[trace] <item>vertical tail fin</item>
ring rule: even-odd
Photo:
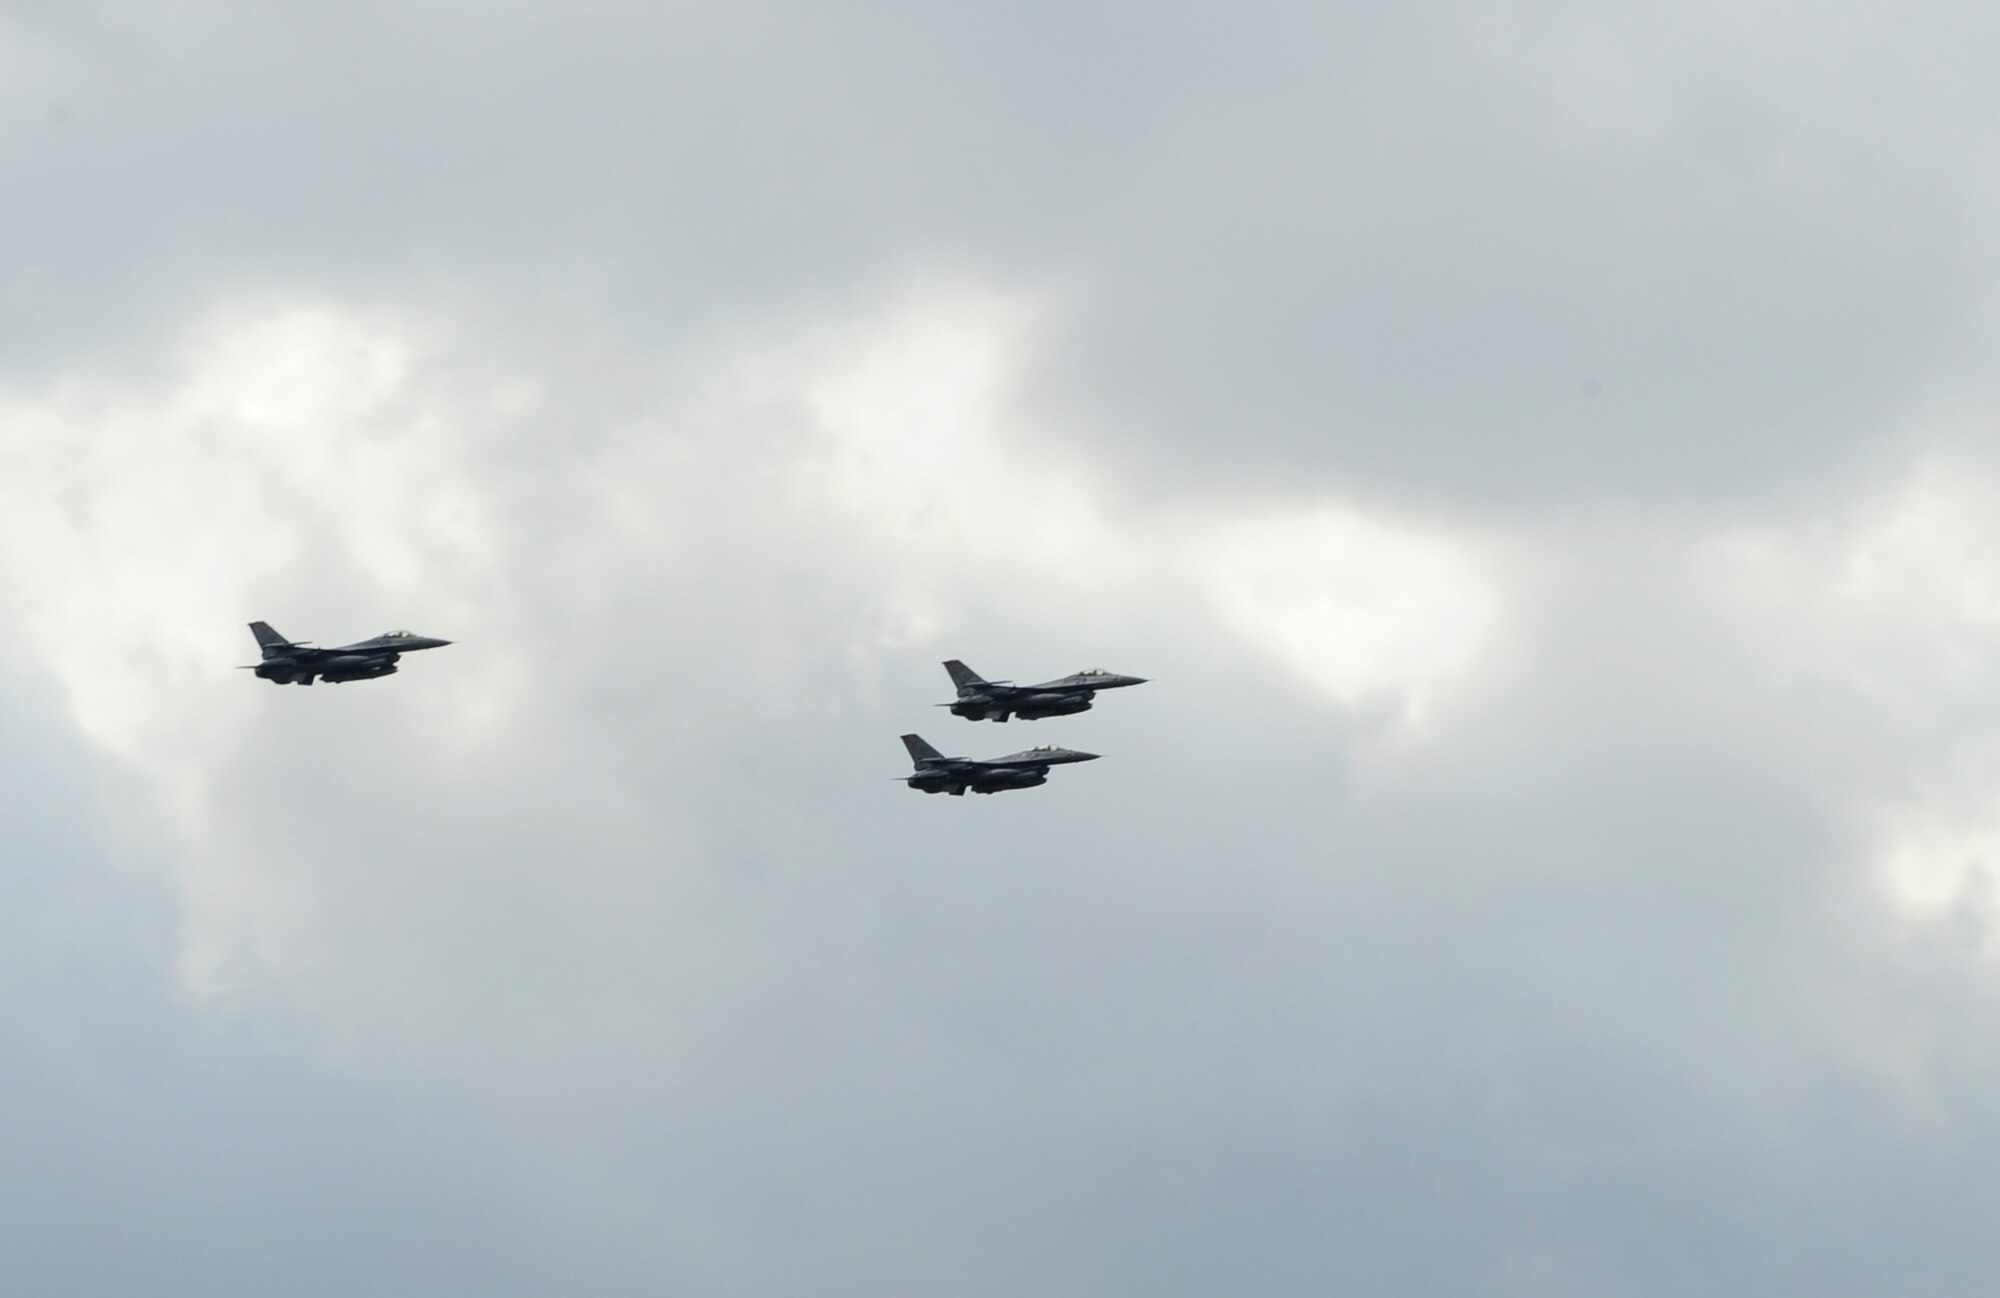
[[[901,738],[914,764],[921,765],[927,761],[941,760],[942,754],[916,734],[904,734]]]
[[[978,688],[988,683],[959,659],[946,660],[943,665],[961,694],[971,691],[977,692]]]
[[[248,624],[253,635],[264,651],[264,656],[268,658],[292,647],[290,642],[272,628],[270,624],[260,621],[254,621]]]

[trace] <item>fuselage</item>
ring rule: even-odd
[[[257,676],[277,684],[311,685],[315,679],[336,683],[371,679],[396,673],[402,653],[447,646],[451,641],[397,630],[356,643],[330,648],[320,648],[306,643],[286,641],[265,623],[252,623],[251,627],[263,650],[263,661],[251,668]]]
[[[952,673],[957,686],[958,699],[947,705],[953,714],[971,720],[1007,721],[1013,717],[1029,720],[1079,713],[1091,709],[1098,690],[1121,688],[1146,683],[1145,679],[1093,669],[1035,685],[1022,686],[979,679],[959,663]]]
[[[1048,772],[1052,766],[1097,760],[1097,754],[1048,745],[993,759],[976,759],[940,756],[916,758],[916,771],[905,779],[909,787],[924,792],[962,796],[966,791],[987,794],[1038,786],[1047,782]]]
[[[950,705],[952,714],[968,719],[1005,721],[1014,715],[1028,721],[1051,716],[1067,715],[1089,710],[1094,703],[1090,692],[1066,693],[1041,692],[1012,696],[1002,699],[984,693],[961,698]]]

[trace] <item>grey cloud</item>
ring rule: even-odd
[[[910,16],[791,4],[696,18],[609,6],[589,21],[501,7],[467,28],[403,9],[333,18],[15,20],[62,71],[18,98],[10,167],[30,199],[10,219],[12,311],[44,347],[137,310],[151,320],[225,284],[437,298],[520,320],[546,346],[672,342],[716,323],[825,300],[921,265],[974,266],[1058,292],[1073,310],[1045,380],[1049,397],[1151,480],[1230,474],[1261,490],[1300,474],[1390,496],[1516,504],[1598,495],[1751,501],[1879,469],[1881,439],[1982,359],[1991,198],[1981,180],[1982,39],[1947,6],[1831,23],[1542,7],[1505,17],[1462,6],[1399,14],[1076,10]]]
[[[349,738],[270,728],[267,741],[326,753],[282,775],[257,752],[230,817],[327,889],[334,966],[392,969],[376,1007],[422,988],[437,1085],[501,1114],[529,1149],[586,1166],[573,1188],[588,1215],[640,1217],[605,1241],[638,1277],[674,1273],[723,1292],[774,1292],[808,1282],[851,1293],[951,1283],[972,1292],[1200,1292],[1247,1272],[1263,1284],[1649,1294],[1745,1285],[1872,1293],[1895,1275],[1917,1292],[1950,1293],[1989,1261],[1958,1215],[1911,1220],[1909,1195],[1978,1196],[1977,1153],[1992,1142],[1991,1105],[1943,1078],[1985,1072],[1982,998],[1923,993],[1941,1089],[1918,1102],[1873,1050],[1908,986],[1955,964],[1903,948],[1868,899],[1870,860],[1829,804],[1848,746],[1882,739],[1858,728],[1820,764],[1797,768],[1803,703],[1769,695],[1769,676],[1685,624],[1702,603],[1698,573],[1664,560],[1650,590],[1621,589],[1637,555],[1609,544],[1551,584],[1530,679],[1496,684],[1444,748],[1370,761],[1366,734],[1341,734],[1282,680],[1205,633],[1154,642],[1160,697],[1118,699],[1091,720],[1122,760],[1082,771],[1034,808],[912,800],[856,735],[889,736],[929,692],[908,684],[871,703],[833,674],[838,724],[784,716],[788,699],[671,627],[712,624],[707,595],[635,620],[658,673],[738,700],[697,714],[687,693],[631,690],[574,736],[521,735],[567,756],[517,767],[508,807],[390,757],[338,790],[395,828],[337,824],[314,843],[294,841]],[[581,773],[635,790],[706,829],[697,852],[607,813]],[[806,636],[826,613],[766,609],[765,635]],[[382,906],[396,925],[385,945],[341,905]],[[507,1005],[492,1035],[468,1035],[468,1021],[493,996]],[[892,677],[919,680],[934,655],[910,653]],[[1927,1107],[1948,1115],[1949,1143],[1923,1134]]]
[[[0,1026],[8,1046],[0,1058],[0,1198],[9,1222],[9,1244],[0,1257],[0,1285],[20,1291],[74,1296],[152,1290],[251,1293],[276,1287],[307,1294],[414,1291],[448,1275],[498,1293],[529,1292],[552,1282],[525,1175],[463,1120],[339,1077],[260,1032],[190,1010],[164,979],[173,941],[174,903],[159,887],[163,864],[151,850],[118,839],[83,790],[104,779],[21,675],[0,676],[0,766],[10,793],[0,870],[9,900],[0,927]],[[142,806],[143,790],[114,782],[107,795]]]
[[[1465,10],[1364,50],[1330,51],[1318,73],[1340,89],[1275,95],[1264,112],[1227,105],[1211,125],[1228,143],[1161,168],[1129,205],[1099,291],[1074,321],[1063,385],[1137,463],[1172,454],[1202,473],[1238,460],[1255,480],[1309,473],[1372,493],[1516,508],[1542,500],[1649,498],[1714,505],[1770,499],[1880,469],[1882,440],[1983,355],[1989,194],[1972,159],[1979,146],[1964,112],[1991,113],[1968,46],[1937,63],[1938,33],[1920,14],[1884,33],[1800,31],[1765,12],[1705,38],[1675,38],[1641,13],[1605,16],[1545,9],[1521,16],[1510,46]],[[1564,86],[1590,56],[1613,63],[1596,85]],[[1620,129],[1629,97],[1651,118]]]
[[[8,730],[27,793],[8,814],[14,949],[1,1191],[44,1242],[0,1265],[36,1292],[126,1292],[156,1276],[214,1291],[972,1292],[1962,1293],[1992,1275],[1989,916],[1971,895],[1946,924],[1909,926],[1888,902],[1867,811],[1970,743],[1944,708],[1917,727],[1775,611],[1759,619],[1704,565],[1711,517],[1785,522],[1915,452],[1904,423],[1982,354],[1988,198],[1977,180],[1982,40],[1942,9],[1859,31],[1764,14],[1334,13],[1010,9],[932,17],[797,5],[699,15],[602,8],[590,20],[501,7],[464,26],[407,6],[329,16],[11,12],[30,71],[9,93],[0,293],[14,399],[56,382],[130,397],[72,420],[115,467],[148,443],[105,412],[169,406],[175,339],[217,304],[305,298],[439,325],[400,388],[320,442],[342,485],[281,481],[212,526],[277,557],[241,577],[179,757],[207,839],[155,818],[148,778],[66,740],[51,701]],[[900,283],[955,271],[1046,299],[1055,319],[997,422],[1018,464],[1084,461],[1109,535],[1167,545],[1178,517],[1380,498],[1498,535],[1505,628],[1430,728],[1328,703],[1227,627],[1170,561],[1071,587],[1023,552],[1036,482],[959,481],[903,535],[799,499],[824,427],[785,375],[725,373],[742,350],[875,311]],[[378,685],[279,692],[225,673],[242,617],[325,638],[406,621],[459,642]],[[1061,726],[942,726],[939,657],[1017,676],[1103,663],[1156,681]],[[1027,797],[922,800],[891,783],[912,725],[976,754],[1059,737],[1111,755]],[[424,503],[395,467],[418,454],[434,494],[472,501],[479,544],[453,549],[430,516],[343,515],[369,498]],[[179,937],[216,906],[228,959],[187,1003],[166,992]],[[1029,508],[966,539],[949,526],[987,492]],[[250,456],[217,415],[184,453]],[[932,626],[897,613],[897,582],[937,601]],[[384,578],[370,543],[412,560],[419,578]],[[1915,634],[1990,639],[1947,619]],[[141,843],[95,830],[107,806]]]

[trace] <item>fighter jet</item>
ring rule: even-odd
[[[961,797],[968,789],[981,795],[1045,784],[1050,766],[1095,760],[1100,755],[1048,745],[993,759],[945,757],[915,733],[901,736],[915,767],[915,773],[905,778],[909,787],[931,794],[942,792]]]
[[[333,648],[318,648],[306,642],[289,642],[267,623],[259,621],[247,624],[263,650],[263,662],[244,668],[254,671],[257,676],[277,684],[312,685],[316,676],[331,683],[370,679],[395,673],[401,653],[446,646],[452,641],[422,636],[406,630],[390,631],[368,640]]]
[[[1025,720],[1075,713],[1091,709],[1096,691],[1146,683],[1146,679],[1093,669],[1036,685],[1016,685],[1010,682],[983,680],[960,660],[948,660],[943,664],[958,689],[956,701],[939,705],[966,719],[1005,722],[1016,714]]]

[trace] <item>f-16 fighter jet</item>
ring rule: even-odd
[[[395,673],[401,653],[446,646],[452,641],[418,635],[409,631],[390,631],[368,640],[333,648],[318,648],[306,642],[288,642],[267,623],[259,621],[248,624],[263,651],[263,662],[247,668],[259,677],[280,684],[312,685],[316,676],[331,683],[370,679]]]
[[[1045,784],[1050,766],[1095,760],[1100,755],[1048,745],[993,759],[975,759],[944,756],[914,733],[901,736],[914,764],[915,773],[905,778],[909,787],[931,794],[942,792],[961,797],[968,789],[981,795]]]
[[[955,715],[973,720],[992,720],[1004,723],[1016,714],[1025,720],[1075,713],[1092,708],[1095,691],[1144,684],[1146,679],[1093,669],[1036,685],[1016,685],[1010,682],[983,680],[960,660],[948,660],[943,664],[957,687],[958,698],[953,703],[936,705],[949,707]]]

